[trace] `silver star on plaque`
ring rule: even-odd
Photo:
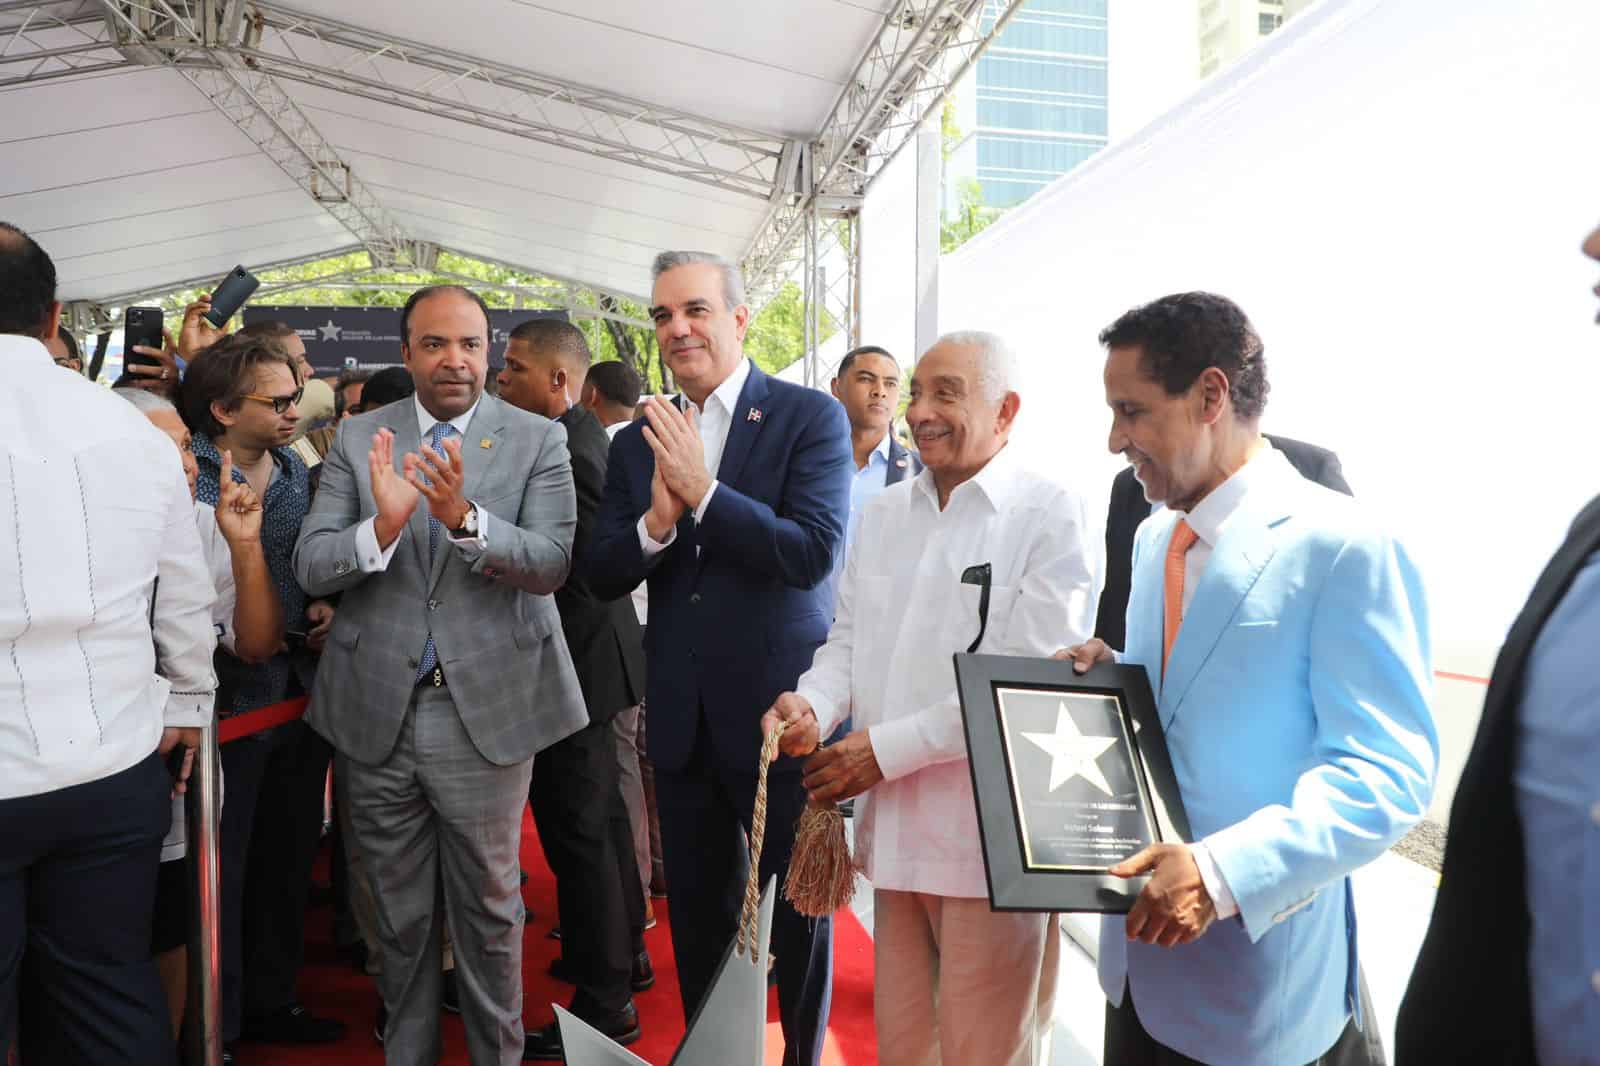
[[[1097,762],[1098,757],[1118,742],[1115,736],[1087,736],[1081,733],[1071,716],[1066,704],[1063,700],[1059,705],[1054,733],[1022,732],[1022,736],[1051,756],[1051,773],[1049,791],[1053,792],[1075,776],[1080,776],[1108,797],[1114,792]]]
[[[736,954],[737,936],[728,947],[710,989],[690,1022],[684,1038],[672,1058],[670,1066],[759,1066],[763,1063],[767,1006],[767,971],[776,878],[768,880],[760,908],[754,956]],[[646,1061],[619,1046],[558,1004],[555,1008],[567,1066],[650,1066]]]

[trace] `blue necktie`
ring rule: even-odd
[[[423,653],[419,663],[415,681],[420,682],[438,666],[438,658],[430,626],[430,630]],[[430,512],[428,517],[429,533],[429,569],[430,575],[443,531],[442,523]],[[455,434],[454,427],[447,423],[435,423],[429,435],[430,446],[434,452],[443,455],[442,442]],[[431,486],[431,481],[426,482]]]

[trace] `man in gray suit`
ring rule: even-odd
[[[295,552],[297,580],[317,595],[344,594],[319,669],[309,723],[333,744],[349,795],[354,836],[368,863],[384,952],[385,1048],[389,1065],[432,1064],[439,1058],[440,887],[453,938],[469,1049],[473,1066],[511,1066],[523,1052],[518,847],[534,754],[585,726],[587,716],[552,594],[568,576],[575,525],[575,497],[564,428],[484,395],[489,318],[480,298],[462,287],[422,289],[409,299],[401,316],[402,356],[416,383],[415,397],[342,422]]]

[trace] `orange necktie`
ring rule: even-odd
[[[1186,555],[1198,538],[1196,532],[1181,518],[1174,528],[1165,558],[1164,607],[1164,636],[1163,675],[1183,617],[1183,601]]]

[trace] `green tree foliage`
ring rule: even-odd
[[[803,294],[799,285],[791,281],[785,284],[756,317],[749,328],[744,345],[745,352],[764,372],[777,373],[804,355],[804,311]]]
[[[991,224],[1000,216],[1002,210],[984,205],[981,185],[976,178],[960,179],[957,189],[958,201],[954,212],[947,212],[941,222],[941,252],[947,254],[954,251]]]
[[[952,252],[995,221],[1003,210],[984,204],[981,182],[974,178],[966,177],[956,182],[956,206],[953,212],[947,209],[941,214],[941,252],[945,254]],[[943,159],[947,163],[966,137],[960,126],[953,97],[946,97],[941,113],[941,143]]]

